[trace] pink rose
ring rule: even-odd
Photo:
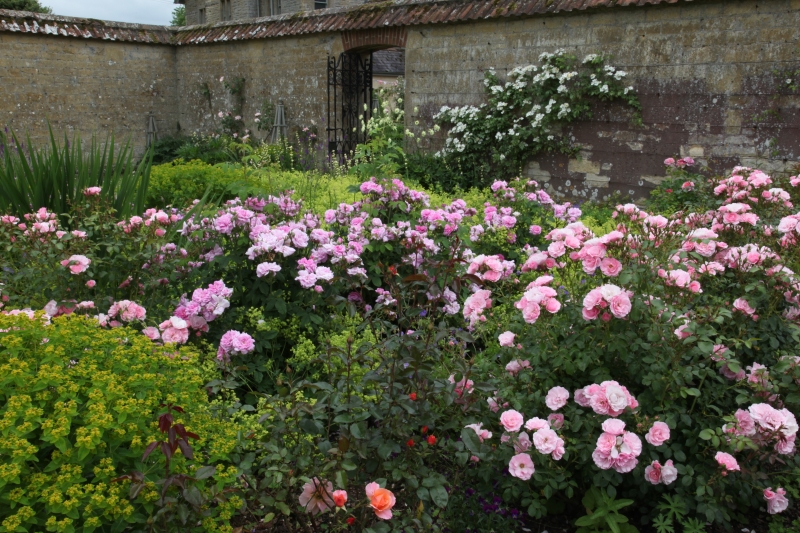
[[[622,268],[622,265],[620,261],[614,258],[609,258],[607,257],[601,260],[600,265],[601,272],[606,276],[615,277],[619,274]]]
[[[623,318],[630,313],[632,306],[628,294],[623,292],[617,295],[611,300],[610,305],[611,313],[618,318]]]
[[[94,280],[90,280],[86,282],[86,286],[89,288],[94,288],[96,284],[96,281]]]
[[[507,410],[501,414],[500,418],[500,422],[507,431],[512,432],[517,432],[522,426],[524,422],[524,418],[522,414],[515,410]]]
[[[784,489],[779,488],[774,491],[770,487],[764,490],[763,495],[764,498],[767,502],[768,510],[769,514],[777,514],[782,512],[787,509],[789,504],[788,500],[785,496],[786,493]]]
[[[500,346],[507,347],[513,347],[514,345],[515,334],[509,331],[507,331],[499,335],[499,340]]]
[[[617,419],[607,419],[602,423],[602,427],[603,431],[611,435],[615,436],[624,435],[625,422]]]
[[[733,306],[736,309],[748,315],[752,315],[755,311],[744,298],[739,298],[734,301]]]
[[[77,275],[86,271],[91,263],[91,260],[85,256],[81,255],[73,255],[68,259],[61,261],[61,266],[68,267],[72,275]]]
[[[523,368],[518,360],[512,360],[506,365],[505,370],[512,376],[514,376]]]
[[[559,429],[563,426],[564,422],[564,415],[559,413],[552,413],[548,416],[547,420],[552,428]]]
[[[516,478],[523,480],[529,480],[534,472],[535,470],[534,464],[530,456],[524,453],[520,453],[512,457],[509,463],[509,473]]]
[[[677,469],[673,465],[673,461],[669,459],[661,469],[661,479],[664,484],[668,485],[672,483],[677,479],[678,475]]]
[[[159,340],[160,338],[160,334],[157,328],[153,327],[147,327],[142,330],[142,333],[150,339],[154,341]]]
[[[647,442],[654,446],[660,446],[670,438],[670,430],[667,424],[663,422],[655,422],[646,435],[645,438]]]
[[[550,425],[548,421],[537,417],[534,417],[526,422],[525,427],[527,429],[530,431],[536,431],[540,430],[544,428],[550,428]]]
[[[650,465],[645,468],[645,477],[647,481],[654,485],[660,484],[662,480],[662,467],[658,461],[653,461]]]
[[[740,469],[738,463],[735,458],[731,455],[727,453],[723,452],[716,452],[715,459],[719,465],[724,467],[728,471],[739,471]]]
[[[784,417],[782,413],[769,405],[764,403],[751,405],[749,408],[749,413],[753,420],[761,427],[769,431],[776,431],[784,424]]]
[[[735,416],[737,420],[737,425],[736,432],[738,435],[749,436],[755,435],[756,431],[755,422],[749,413],[746,411],[740,409],[736,411]]]
[[[605,454],[610,454],[616,445],[617,444],[617,440],[616,436],[609,433],[602,433],[598,438],[596,445],[596,449]]]
[[[540,453],[547,455],[555,451],[558,444],[559,437],[554,431],[548,428],[543,428],[533,434],[533,444]]]
[[[547,394],[545,401],[547,407],[553,411],[556,411],[567,404],[570,394],[568,390],[563,387],[558,386],[550,389]]]

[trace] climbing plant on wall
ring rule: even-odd
[[[632,87],[624,83],[627,73],[607,64],[604,56],[595,54],[587,55],[582,61],[560,49],[553,53],[542,53],[539,58],[540,64],[514,68],[503,82],[493,68],[486,72],[484,82],[488,102],[479,106],[443,107],[433,118],[448,129],[445,147],[435,154],[451,165],[463,169],[467,185],[485,185],[492,180],[518,175],[528,160],[542,153],[559,153],[574,154],[580,149],[563,130],[564,125],[590,117],[592,105],[599,101],[622,101],[632,109],[632,122],[641,123],[641,105]]]

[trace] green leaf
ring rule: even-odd
[[[321,424],[317,421],[309,418],[304,418],[299,424],[301,429],[310,435],[314,435],[321,434],[323,429]]]
[[[446,490],[443,486],[439,485],[440,486],[433,487],[429,489],[430,495],[432,500],[438,507],[443,508],[447,507],[448,498],[448,494]]]
[[[426,487],[421,487],[417,489],[416,493],[418,497],[421,501],[428,501],[430,500],[430,496],[429,491]]]
[[[473,429],[469,428],[464,428],[461,432],[461,438],[467,448],[474,453],[479,453],[481,445],[480,440],[477,434]]]
[[[362,440],[366,438],[367,428],[365,422],[361,422],[350,425],[350,433],[354,438]]]
[[[704,429],[699,433],[699,437],[704,440],[711,440],[715,434],[713,430],[709,429]]]
[[[199,469],[198,469],[194,476],[196,480],[202,480],[211,477],[216,474],[216,466],[205,466]]]

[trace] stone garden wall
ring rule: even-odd
[[[178,101],[176,77],[176,48],[169,46],[120,39],[112,41],[93,38],[77,38],[54,34],[13,33],[0,31],[0,127],[12,127],[19,134],[30,133],[34,143],[40,144],[48,142],[47,120],[56,132],[80,132],[87,141],[95,132],[102,141],[112,131],[118,139],[130,136],[140,150],[144,145],[150,112],[155,117],[158,130],[163,133],[175,131],[178,118]]]
[[[800,0],[500,0],[493,2],[426,2],[398,1],[181,29],[154,27],[0,11],[0,124],[31,131],[36,143],[46,139],[46,118],[55,128],[132,135],[140,149],[144,144],[148,113],[155,116],[160,133],[212,131],[218,122],[217,112],[232,109],[234,101],[218,78],[245,78],[244,115],[248,128],[263,102],[285,101],[287,122],[295,128],[316,126],[324,136],[327,88],[326,57],[358,45],[376,48],[406,44],[408,127],[426,125],[439,107],[482,102],[484,70],[493,66],[500,75],[516,66],[536,62],[540,53],[562,47],[581,55],[599,52],[613,56],[611,63],[627,72],[644,105],[643,127],[631,126],[629,113],[620,107],[599,107],[593,119],[574,126],[570,132],[585,149],[580,158],[544,157],[527,165],[525,174],[547,182],[552,191],[584,197],[604,197],[617,191],[639,197],[663,177],[662,160],[676,154],[691,156],[720,170],[739,164],[758,166],[773,172],[789,171],[800,157],[798,26],[800,22]],[[422,147],[433,151],[441,145],[441,137]]]
[[[571,128],[576,141],[586,147],[581,158],[546,157],[528,166],[527,174],[540,180],[552,180],[555,191],[601,197],[615,191],[637,196],[662,178],[664,157],[676,155],[691,156],[722,171],[739,163],[782,172],[800,159],[800,97],[785,82],[800,86],[797,28],[800,24],[800,1],[721,0],[636,7],[624,7],[531,18],[409,28],[406,55],[408,109],[419,108],[419,119],[423,124],[443,105],[479,104],[484,101],[483,71],[493,66],[500,75],[516,66],[535,63],[540,53],[563,47],[581,57],[594,52],[614,56],[609,63],[627,71],[642,100],[644,127],[631,127],[628,114],[619,108],[598,108],[594,118]]]

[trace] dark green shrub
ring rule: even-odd
[[[211,198],[220,198],[226,200],[236,196],[234,189],[235,184],[246,185],[247,181],[242,171],[231,165],[211,165],[199,160],[195,160],[187,162],[179,159],[170,164],[158,165],[153,167],[150,187],[148,193],[148,206],[161,206],[172,205],[178,207],[184,207],[196,199],[202,198],[208,189]]]

